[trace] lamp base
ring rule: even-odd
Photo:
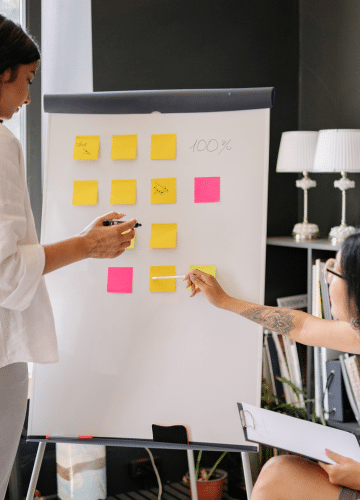
[[[335,245],[342,242],[342,241],[355,232],[355,228],[351,226],[347,226],[346,224],[342,224],[339,226],[333,227],[330,232],[329,235],[329,240],[330,238],[332,244]]]
[[[300,241],[309,240],[319,237],[319,229],[317,225],[315,224],[303,222],[303,223],[296,223],[293,229],[292,234],[296,241]]]

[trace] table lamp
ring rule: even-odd
[[[308,189],[316,186],[316,182],[308,177],[308,172],[313,170],[314,159],[318,135],[318,131],[291,131],[282,133],[276,169],[277,172],[303,172],[303,178],[296,181],[296,186],[304,190],[304,211],[303,222],[295,224],[292,233],[296,241],[309,240],[319,236],[319,229],[317,225],[308,222]]]
[[[342,241],[349,235],[354,233],[355,228],[346,224],[346,190],[355,187],[355,182],[348,179],[346,173],[349,172],[360,172],[360,129],[328,129],[326,130],[320,130],[315,156],[313,172],[340,172],[342,176],[340,180],[334,181],[334,187],[339,188],[342,192],[342,214],[340,226],[333,227],[328,235],[332,243],[336,244]]]

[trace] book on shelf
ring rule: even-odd
[[[289,371],[290,381],[298,388],[302,390],[306,384],[306,346],[298,343],[286,336],[282,336],[285,353],[285,358],[286,358]],[[308,294],[301,294],[298,295],[277,298],[277,303],[278,307],[283,308],[300,310],[306,312],[308,304]],[[302,408],[304,405],[304,399],[302,395],[299,396]],[[302,363],[299,362],[301,358]]]
[[[278,307],[283,308],[294,309],[306,311],[307,307],[307,294],[302,294],[298,295],[290,296],[286,297],[282,297],[277,299],[277,303]]]
[[[275,332],[271,332],[273,342],[276,350],[280,372],[280,376],[290,381],[298,389],[303,390],[302,374],[300,366],[298,347],[297,343],[286,335],[282,335]],[[295,295],[287,297],[281,297],[277,299],[277,303],[278,307],[289,309],[295,309],[306,310],[307,306],[307,294]],[[284,396],[286,403],[295,405],[302,408],[305,408],[304,396],[295,392],[289,384],[282,384]]]
[[[324,319],[332,320],[334,319],[331,313],[331,308],[328,284],[326,280],[326,276],[324,271],[325,269],[325,262],[321,262],[319,259],[319,264],[320,268],[319,271],[320,289],[322,309],[322,314]]]
[[[266,374],[266,367],[268,367],[269,373],[267,379],[271,386],[273,391],[273,394],[280,398],[283,396],[284,391],[282,382],[277,377],[281,377],[281,373],[277,351],[275,343],[270,332],[264,334],[264,355],[266,366],[264,372]]]
[[[303,390],[302,374],[300,364],[297,343],[288,337],[266,329],[264,331],[264,355],[267,359],[263,363],[263,374],[267,373],[269,383],[272,385],[274,394],[279,397],[282,396],[287,404],[293,404],[299,407],[305,407],[304,398],[302,394],[297,394],[289,384],[283,384],[277,379],[280,377],[287,379],[298,389]],[[307,294],[279,298],[277,302],[279,307],[297,309],[306,309],[307,305]]]
[[[328,379],[328,391],[329,413],[329,420],[340,422],[354,422],[355,417],[350,404],[344,382],[340,360],[332,360],[326,362],[326,366]]]
[[[262,376],[268,384],[268,385],[272,387],[273,391],[274,393],[275,391],[275,387],[272,378],[272,374],[270,368],[268,357],[266,350],[265,341],[263,342],[262,353]]]
[[[360,425],[360,417],[359,408],[356,402],[353,390],[351,384],[349,376],[345,362],[345,358],[346,359],[350,357],[348,353],[340,354],[339,359],[345,388],[351,408],[354,414],[356,420]]]
[[[296,342],[288,337],[283,335],[283,339],[285,348],[286,358],[288,361],[288,365],[291,383],[292,382],[298,389],[303,390],[303,387],[301,373],[299,360]],[[299,406],[305,408],[305,403],[304,396],[301,394],[298,395]]]
[[[314,377],[315,399],[315,414],[317,418],[323,418],[323,392],[325,387],[324,382],[324,373],[322,369],[324,364],[323,359],[324,352],[323,352],[321,347],[314,346]],[[313,270],[312,277],[312,314],[319,318],[323,318],[323,313],[321,297],[321,291],[320,278],[321,274],[320,267],[320,259],[317,259],[312,269]],[[328,402],[325,397],[324,402],[324,408]]]
[[[331,419],[333,409],[329,407],[329,388],[330,376],[327,372],[327,362],[332,361],[339,360],[343,379],[347,395],[352,409],[357,421],[360,409],[354,408],[355,404],[354,394],[351,394],[351,385],[344,360],[349,356],[343,354],[339,351],[322,347],[314,347],[315,409],[316,416],[319,418]],[[317,258],[313,267],[313,279],[312,283],[313,289],[312,306],[313,308],[312,313],[316,316],[328,320],[332,320],[336,321],[331,314],[331,306],[329,292],[329,288],[324,271],[326,263]],[[360,384],[359,386],[359,397],[360,395]]]
[[[344,361],[351,387],[358,410],[360,410],[360,383],[359,360],[359,356],[355,355],[349,355],[344,357]]]
[[[284,336],[273,331],[271,333],[276,349],[279,362],[280,371],[281,377],[291,381],[289,370],[285,355]],[[299,399],[296,394],[293,390],[290,385],[285,383],[283,385],[283,389],[286,403],[291,404],[298,405]]]

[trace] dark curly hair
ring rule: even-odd
[[[0,82],[3,73],[10,68],[11,72],[10,82],[16,79],[18,69],[21,64],[30,64],[40,59],[40,53],[39,48],[33,38],[24,31],[22,27],[4,16],[0,14]]]
[[[348,289],[349,296],[353,296],[355,300],[358,312],[357,317],[352,320],[353,327],[360,329],[360,229],[357,229],[355,233],[349,236],[344,242],[341,249],[341,266],[344,274]]]

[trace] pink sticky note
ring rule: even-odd
[[[112,293],[132,293],[133,271],[133,267],[109,267],[108,269],[107,292]]]
[[[195,177],[194,190],[194,203],[209,203],[220,202],[220,177]]]

